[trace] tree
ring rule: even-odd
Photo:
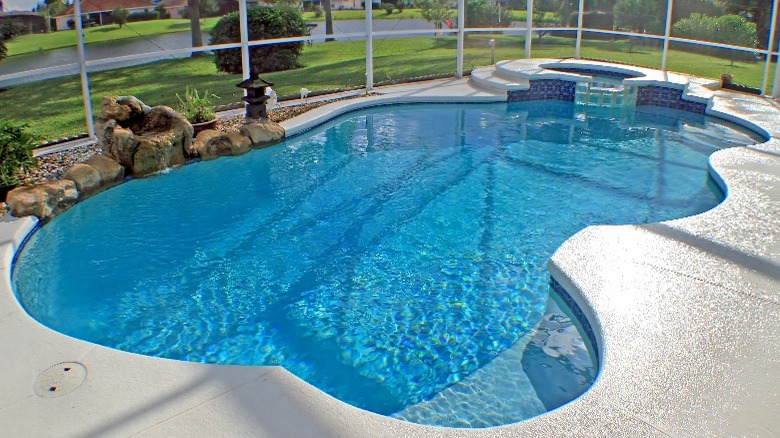
[[[657,2],[654,0],[622,0],[614,6],[614,27],[617,29],[639,33],[645,33],[649,30],[657,28],[658,22],[656,15]]]
[[[200,18],[210,17],[218,15],[219,11],[219,8],[215,0],[199,0],[198,10]],[[191,18],[190,11],[190,6],[184,8],[180,13],[181,17],[186,19]]]
[[[201,0],[187,0],[190,23],[192,48],[203,47],[203,42],[200,24],[200,4]],[[202,52],[192,52],[192,57],[202,56]]]
[[[259,40],[302,36],[306,36],[306,23],[298,12],[289,8],[282,8],[252,7],[247,10],[248,30],[250,40]],[[303,50],[303,42],[292,42],[279,44],[265,45],[250,47],[250,64],[253,71],[258,73],[285,70],[302,66],[297,60]],[[211,31],[211,44],[219,44],[232,43],[240,41],[239,12],[232,12],[221,18]],[[216,51],[214,59],[218,70],[230,73],[242,73],[241,49],[226,49]]]
[[[567,15],[561,16],[559,12],[563,7],[564,9],[563,3],[558,0],[536,0],[534,3],[533,23],[534,27],[556,26],[558,25],[565,24],[563,17],[567,17]],[[538,31],[536,33],[540,41],[546,34],[550,33],[547,31]]]
[[[657,10],[657,2],[654,0],[622,0],[614,6],[614,28],[618,30],[630,31],[637,33],[645,33],[650,30],[658,29]],[[629,52],[631,52],[633,47],[633,39],[629,37]]]
[[[37,15],[42,16],[45,20],[45,27],[47,33],[51,31],[51,18],[59,13],[66,8],[64,4],[61,0],[45,0],[44,2],[37,4],[36,9]]]
[[[333,35],[334,31],[333,30],[333,26],[332,11],[331,0],[323,0],[323,6],[325,14],[326,30],[326,35]],[[326,38],[325,42],[331,41],[335,41],[335,38]]]
[[[481,27],[507,27],[511,24],[512,16],[509,10],[500,8],[497,3],[490,2],[487,0],[470,0],[466,3],[465,20],[465,26],[478,28]]]
[[[120,28],[125,24],[126,24],[129,16],[130,15],[128,10],[121,6],[119,6],[111,12],[110,18],[114,23],[118,24]]]
[[[414,4],[416,8],[421,9],[421,16],[427,21],[434,24],[436,29],[442,29],[443,23],[447,20],[453,17],[454,13],[450,8],[451,0],[415,0]]]

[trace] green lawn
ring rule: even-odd
[[[85,40],[86,44],[123,39],[147,37],[169,33],[184,32],[189,32],[190,28],[189,20],[179,19],[166,19],[129,23],[121,28],[114,24],[84,29]],[[8,56],[11,56],[66,47],[76,46],[76,30],[65,30],[46,34],[30,34],[16,37],[7,42]],[[383,9],[373,11],[373,19],[422,19],[419,9],[406,9],[400,13],[396,10],[393,14],[388,15]],[[332,11],[333,20],[356,20],[365,19],[365,12],[361,10]],[[202,31],[210,30],[221,17],[211,17],[201,20]],[[321,22],[325,20],[324,16],[317,18],[313,12],[304,12],[303,19],[310,22]],[[513,18],[518,21],[525,21],[526,11],[513,11]],[[453,19],[458,15],[453,10]]]
[[[121,39],[146,37],[179,32],[189,32],[190,28],[189,20],[179,19],[164,19],[129,23],[121,28],[116,25],[108,25],[84,29],[85,40],[87,44]],[[77,37],[75,30],[65,30],[46,34],[30,34],[16,37],[6,42],[8,49],[8,56],[75,46]],[[419,10],[408,9],[399,14],[396,10],[390,16],[382,10],[373,11],[373,19],[421,19]],[[342,20],[365,19],[365,12],[361,10],[345,10],[343,11],[333,11],[333,20]],[[221,17],[212,17],[201,20],[201,28],[205,31],[211,29]],[[307,21],[324,21],[324,17],[316,18],[314,12],[305,12],[302,17]]]
[[[198,57],[141,65],[116,71],[97,72],[90,75],[93,111],[99,113],[100,97],[108,95],[134,95],[150,105],[165,104],[175,107],[177,93],[182,93],[187,85],[215,93],[220,104],[240,101],[241,91],[234,85],[240,81],[240,75],[218,73],[210,57]],[[16,119],[28,122],[33,131],[46,140],[86,132],[79,78],[72,76],[13,87],[0,94],[0,103],[4,114],[14,114]],[[348,41],[306,46],[301,60],[306,67],[289,71],[264,74],[263,78],[275,83],[275,89],[280,96],[297,94],[301,86],[313,90],[328,90],[365,84],[365,44],[361,41]],[[377,39],[374,44],[375,55],[374,64],[376,82],[455,72],[456,40],[454,36],[399,39]],[[705,55],[671,51],[668,60],[669,69],[717,79],[725,71],[731,71],[737,83],[760,87],[763,63],[739,63],[729,68],[729,61]],[[496,39],[496,59],[517,59],[523,56],[524,37],[497,35],[469,35],[466,42],[464,61],[466,70],[490,63],[489,39]],[[614,60],[633,64],[657,67],[660,61],[660,49],[636,48],[628,54],[626,42],[584,41],[582,51],[584,57]],[[533,42],[533,57],[573,56],[574,39],[547,37]]]
[[[128,23],[121,28],[114,24],[84,29],[85,44],[131,38],[138,38],[178,32],[190,32],[190,20],[178,19],[167,19]],[[29,34],[16,37],[6,42],[9,56],[54,49],[75,46],[77,38],[76,30],[65,30],[46,34]],[[220,17],[212,17],[201,20],[202,30],[210,30]]]

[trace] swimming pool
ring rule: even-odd
[[[79,338],[143,354],[214,363],[279,364],[331,394],[367,410],[414,419],[404,413],[477,374],[523,340],[530,346],[548,312],[549,279],[544,262],[562,241],[588,224],[656,221],[698,213],[714,206],[719,199],[707,179],[706,156],[715,150],[709,142],[719,136],[726,146],[751,143],[749,137],[700,117],[687,120],[640,112],[618,121],[608,113],[582,113],[568,103],[535,102],[507,105],[385,107],[340,119],[339,123],[242,158],[188,166],[162,177],[133,181],[78,205],[35,233],[15,264],[15,283],[21,302],[33,316],[53,328]],[[581,358],[585,343],[574,339],[563,346],[574,352],[558,356],[565,367]],[[595,378],[596,363],[572,365],[584,388]],[[431,424],[463,425],[453,411],[437,416]],[[546,410],[539,394],[545,382],[531,382],[527,394]],[[527,418],[510,412],[495,425]]]

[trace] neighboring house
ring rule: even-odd
[[[162,5],[165,11],[169,14],[171,19],[178,19],[183,18],[182,13],[181,15],[182,10],[187,8],[188,2],[187,0],[161,0],[155,4],[158,5]]]
[[[0,12],[0,25],[6,22],[13,22],[21,24],[28,28],[31,33],[46,32],[46,20],[44,17],[40,16],[33,12]]]
[[[331,0],[331,9],[334,10],[357,9],[365,9],[365,0]],[[322,6],[322,0],[304,0],[304,4],[305,6],[309,4],[318,5]],[[380,4],[381,4],[381,0],[373,0],[372,2],[373,8],[378,9]]]
[[[167,11],[171,18],[177,19],[184,18],[182,15],[182,11],[187,8],[188,2],[187,0],[160,0],[155,4],[164,6],[162,7]],[[216,0],[216,4],[218,9],[218,15],[221,16],[234,11],[238,10],[238,0]],[[257,0],[247,0],[248,7],[255,6],[257,5]]]
[[[128,10],[131,14],[145,12],[153,12],[155,4],[145,0],[90,0],[81,2],[82,21],[85,26],[94,25],[103,25],[111,23],[110,16],[112,11],[121,6]],[[55,17],[56,24],[58,30],[68,30],[68,20],[74,20],[74,6],[70,5],[62,12]]]

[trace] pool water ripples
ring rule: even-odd
[[[423,423],[459,427],[487,427],[521,420],[562,405],[587,389],[596,377],[598,364],[571,315],[552,293],[546,262],[561,242],[588,225],[660,221],[699,213],[716,205],[720,198],[707,179],[707,157],[714,149],[709,140],[720,136],[723,146],[752,143],[749,135],[700,117],[691,120],[646,112],[619,119],[595,109],[584,115],[570,103],[535,102],[519,104],[394,106],[356,112],[306,134],[238,158],[189,165],[160,176],[128,182],[77,205],[34,233],[15,264],[14,283],[19,299],[30,314],[48,326],[75,337],[122,350],[168,358],[217,364],[278,365],[343,401],[374,412]]]

